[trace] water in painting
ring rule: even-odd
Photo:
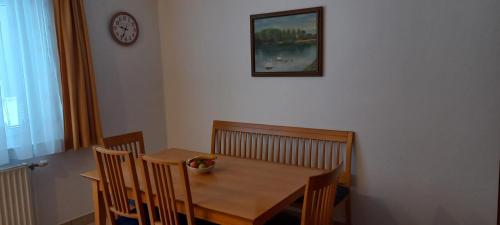
[[[317,57],[318,55],[318,40],[317,13],[302,14],[258,19],[254,20],[255,72],[291,72],[316,71],[318,67]]]

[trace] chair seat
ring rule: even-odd
[[[120,216],[119,215],[116,221],[118,225],[137,225],[139,224],[137,219]],[[145,213],[146,221],[146,225],[150,225],[148,210],[148,208],[146,204],[142,204],[142,207]],[[128,201],[129,205],[131,205],[135,206],[135,201],[131,200]],[[136,213],[136,209],[135,208],[131,210],[131,213]]]
[[[123,216],[119,216],[116,221],[117,225],[138,225],[139,223],[137,219],[124,217]],[[146,223],[149,225],[149,221]]]
[[[350,189],[346,187],[338,185],[336,192],[336,196],[334,205],[336,206],[342,202],[349,194],[350,193]]]
[[[342,186],[339,185],[337,188],[336,193],[335,201],[334,205],[336,206],[342,202],[349,194],[350,192],[349,188]],[[304,198],[302,197],[300,198],[291,205],[296,208],[301,208],[304,200]]]
[[[120,216],[117,220],[117,225],[137,225],[139,224],[137,219],[129,218]],[[195,219],[195,224],[198,225],[216,225],[210,222],[198,219]],[[178,214],[179,218],[179,223],[182,225],[186,225],[187,223],[186,216],[183,214]],[[150,222],[148,216],[147,216],[146,220],[146,224],[149,225],[150,225]],[[157,224],[161,224],[159,223],[155,223],[155,225]]]

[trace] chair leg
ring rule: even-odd
[[[345,217],[346,225],[352,225],[351,216],[351,200],[350,196],[347,196],[347,197],[345,205],[346,209],[345,207]]]
[[[107,219],[106,217],[107,221],[106,224],[109,225],[117,225],[116,218],[115,214],[110,211],[108,205],[106,201],[105,202],[106,213]]]
[[[108,216],[107,220],[108,219],[106,224],[113,225],[117,225],[117,224],[114,214],[113,214],[107,210],[108,212]]]

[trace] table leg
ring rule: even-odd
[[[99,183],[98,181],[94,181],[93,180],[92,185],[94,208],[94,221],[95,225],[106,225],[105,206],[103,196],[100,190],[99,189]]]

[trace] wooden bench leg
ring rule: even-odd
[[[92,187],[94,207],[94,221],[95,225],[106,225],[105,207],[104,202],[103,196],[99,189],[99,182],[97,181],[93,181],[92,183]]]

